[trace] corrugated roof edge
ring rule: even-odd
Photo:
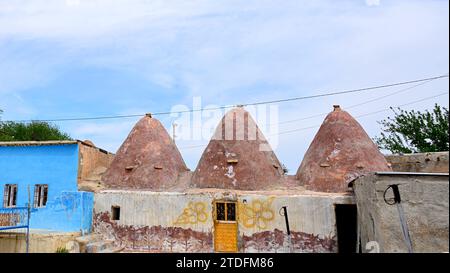
[[[111,153],[98,147],[92,145],[80,140],[53,140],[49,141],[12,141],[0,142],[0,146],[36,146],[57,145],[66,145],[77,144],[79,143],[90,147],[95,148],[104,153],[109,154],[113,154]]]

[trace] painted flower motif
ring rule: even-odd
[[[189,202],[187,207],[183,210],[182,214],[178,217],[174,224],[182,225],[191,224],[196,224],[200,222],[202,223],[207,221],[206,205],[202,202]]]
[[[275,216],[275,214],[271,207],[274,198],[272,197],[265,200],[254,200],[249,204],[242,204],[240,210],[240,218],[241,222],[244,226],[248,228],[252,228],[256,227],[259,229],[267,229],[269,222],[273,220]]]

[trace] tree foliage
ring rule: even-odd
[[[449,110],[436,104],[432,111],[426,110],[425,112],[415,111],[406,111],[399,108],[395,109],[391,107],[395,115],[393,118],[389,117],[385,120],[379,122],[383,127],[382,132],[380,137],[376,137],[375,141],[381,149],[388,150],[393,153],[411,153],[426,152],[449,151]]]
[[[71,137],[67,133],[63,132],[55,125],[45,122],[34,121],[29,123],[13,122],[2,122],[0,119],[0,141],[35,141],[58,140],[71,140]],[[0,115],[2,112],[0,109]]]

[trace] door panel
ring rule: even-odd
[[[237,252],[237,224],[235,223],[216,223],[215,226],[215,234],[214,241],[215,251],[220,252]]]
[[[238,227],[236,219],[236,202],[221,202],[217,201],[219,202],[215,202],[215,212],[213,216],[214,218],[214,248],[216,252],[237,252],[238,250],[237,242],[238,232]]]

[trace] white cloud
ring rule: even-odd
[[[309,3],[288,1],[281,5],[276,1],[230,1],[226,3],[215,1],[152,1],[136,0],[128,1],[84,0],[63,2],[55,0],[15,1],[0,3],[1,14],[0,19],[0,38],[29,39],[33,42],[45,40],[58,45],[59,53],[51,59],[74,59],[87,65],[132,70],[145,76],[151,81],[166,88],[181,86],[194,95],[202,95],[213,100],[219,95],[227,98],[257,85],[282,86],[285,92],[297,92],[298,88],[313,80],[320,80],[326,84],[334,80],[333,75],[337,70],[344,76],[354,78],[355,73],[365,73],[365,78],[386,77],[386,70],[372,71],[383,65],[397,65],[404,70],[405,58],[409,59],[413,52],[420,50],[420,54],[415,54],[421,63],[435,53],[429,50],[430,45],[442,52],[448,48],[448,41],[440,46],[436,43],[446,41],[441,37],[447,29],[448,13],[442,13],[443,3],[433,2],[426,5],[422,2],[410,1],[387,5],[381,10],[374,11],[346,2],[336,5],[329,1]],[[58,64],[44,62],[43,66],[54,67]],[[394,57],[402,59],[402,63],[393,61]]]
[[[225,104],[266,100],[360,87],[444,73],[448,71],[448,18],[448,2],[442,1],[359,1],[288,1],[253,0],[247,1],[224,1],[114,0],[34,0],[0,1],[0,94],[9,94],[7,104],[3,98],[0,107],[7,107],[7,115],[25,117],[18,112],[21,106],[31,107],[32,102],[23,93],[24,103],[12,98],[12,93],[32,90],[37,86],[44,87],[72,64],[134,73],[161,87],[161,92],[176,92],[181,103],[190,103],[193,95],[201,95],[205,104]],[[121,121],[110,120],[74,125],[64,125],[75,137],[92,139],[101,146],[115,151],[133,125],[131,120]],[[368,98],[350,95],[283,105],[279,114],[281,121],[329,111],[332,104],[352,105],[376,95],[367,94]],[[295,170],[314,133],[305,132],[282,137],[278,148],[280,160],[288,162],[288,168]],[[401,95],[351,111],[374,110],[401,103],[407,98]],[[415,91],[411,97],[419,98],[431,92],[448,90],[448,82],[442,81]],[[285,125],[280,131],[322,123],[321,118]],[[371,135],[379,130],[374,118],[367,118],[362,124]],[[189,152],[190,161],[195,162],[195,156],[199,157],[201,150]],[[70,116],[69,112],[60,116]]]
[[[366,4],[369,6],[379,6],[380,4],[380,0],[365,0]]]
[[[93,141],[95,145],[102,148],[114,153],[119,147],[133,127],[137,119],[128,119],[119,121],[95,122],[78,122],[74,124],[60,126],[63,130],[68,131],[73,138],[84,140],[89,140]]]
[[[66,0],[66,5],[71,6],[76,6],[80,5],[81,1],[79,0]]]

